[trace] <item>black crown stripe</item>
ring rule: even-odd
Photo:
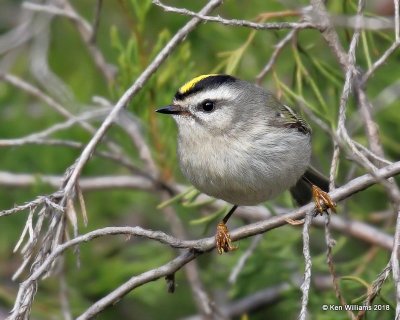
[[[184,92],[177,91],[175,95],[175,100],[182,100],[191,95],[195,93],[203,91],[205,89],[215,88],[218,87],[223,84],[230,83],[237,81],[238,80],[234,77],[229,75],[222,74],[220,75],[213,75],[200,80],[192,87],[188,90]]]

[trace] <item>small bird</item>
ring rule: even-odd
[[[307,204],[313,197],[318,211],[322,213],[327,207],[334,209],[335,205],[326,193],[329,188],[328,182],[323,176],[310,166],[311,150],[311,127],[289,107],[279,102],[271,93],[256,85],[225,74],[210,74],[199,76],[184,84],[176,93],[172,104],[155,111],[172,115],[178,126],[178,154],[180,167],[184,175],[197,189],[206,194],[233,204],[232,209],[217,226],[216,239],[216,246],[219,254],[236,249],[232,244],[226,223],[238,206],[256,205],[273,198],[289,189],[299,205]]]

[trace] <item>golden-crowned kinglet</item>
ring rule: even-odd
[[[328,186],[327,181],[314,170],[309,168],[311,153],[311,130],[308,124],[289,107],[280,103],[271,93],[253,84],[228,75],[211,74],[198,76],[185,84],[178,90],[171,105],[157,110],[160,113],[171,114],[178,125],[178,153],[181,170],[190,182],[199,190],[213,197],[224,200],[235,205],[218,227],[216,238],[218,253],[236,248],[231,245],[229,234],[225,224],[238,205],[255,205],[272,198],[289,189],[298,203],[302,205],[311,200],[311,187],[315,184],[327,192]],[[319,192],[326,193],[318,188]]]

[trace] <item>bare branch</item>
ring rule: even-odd
[[[346,27],[348,28],[368,30],[383,30],[392,29],[394,24],[394,20],[387,17],[378,16],[376,17],[367,17],[336,15],[332,15],[331,21],[334,26]]]
[[[362,222],[349,220],[336,215],[331,217],[330,227],[334,230],[382,247],[388,250],[392,249],[393,238],[390,236]],[[83,191],[88,191],[123,188],[147,191],[158,191],[157,187],[144,177],[128,175],[130,176],[112,176],[86,177],[80,178],[80,186]],[[29,187],[33,185],[37,182],[38,176],[27,174],[13,174],[6,172],[0,172],[0,185],[11,187]],[[265,207],[259,206],[257,207],[240,207],[237,209],[236,216],[248,220],[256,221],[268,219],[272,216]],[[48,184],[55,188],[59,188],[62,182],[62,176],[53,176],[43,175],[39,177],[42,183]],[[212,203],[210,207],[214,209],[220,209],[226,205],[223,201],[219,200]],[[317,217],[313,219],[313,224],[322,228],[325,224],[323,220]],[[171,187],[179,192],[183,191],[188,187],[177,185]],[[24,205],[14,212],[15,213],[29,209],[31,205]],[[211,199],[207,196],[201,195],[198,201],[205,201]],[[282,209],[280,214],[284,214],[287,211]],[[39,201],[38,205],[43,203]]]
[[[321,34],[327,42],[332,51],[336,56],[341,66],[346,69],[348,57],[344,51],[337,34],[333,27],[330,17],[322,0],[311,0],[311,4],[313,8],[314,19],[317,23],[321,24]]]
[[[340,290],[339,283],[336,272],[333,257],[333,248],[336,243],[332,237],[330,231],[330,221],[331,217],[328,213],[325,217],[325,239],[327,246],[327,262],[331,276],[334,290],[336,296],[340,302],[343,307],[347,304]],[[344,309],[348,312],[349,318],[354,319],[354,315],[352,311]]]
[[[298,318],[300,320],[305,320],[307,317],[307,308],[309,297],[309,293],[311,281],[311,272],[312,264],[309,245],[309,233],[312,217],[313,211],[309,211],[305,216],[302,235],[303,239],[303,252],[305,263],[304,279],[302,284],[300,288],[301,288],[302,294],[301,305],[301,309]]]
[[[43,101],[48,105],[54,109],[60,114],[66,118],[74,122],[75,116],[65,108],[58,102],[44,92],[38,88],[16,76],[9,74],[4,74],[0,72],[0,79],[5,81],[35,97]],[[131,164],[129,160],[121,154],[121,148],[116,144],[112,142],[106,142],[109,149],[115,153],[114,158],[119,159],[126,164]],[[80,119],[76,120],[79,125],[87,131],[93,134],[96,129],[90,124]]]
[[[132,189],[146,191],[155,191],[156,187],[152,181],[146,177],[129,175],[125,176],[103,176],[87,178],[82,178],[80,181],[80,187],[85,191],[91,191],[109,189]],[[0,185],[12,187],[26,187],[34,185],[39,181],[42,183],[47,184],[55,188],[59,188],[62,183],[62,177],[60,176],[41,175],[23,174],[13,174],[6,172],[0,172]],[[23,211],[28,208],[24,206],[21,206]]]
[[[247,27],[258,30],[273,29],[301,29],[316,28],[313,24],[309,22],[287,22],[265,23],[258,23],[245,20],[229,19],[225,19],[219,16],[208,16],[204,14],[198,13],[185,9],[177,8],[170,6],[165,5],[158,0],[153,0],[153,4],[161,7],[167,12],[172,12],[180,14],[198,18],[204,21],[211,22],[216,22],[225,25],[243,27]],[[301,13],[299,10],[299,16]]]
[[[335,215],[331,215],[330,220],[329,227],[333,230],[353,237],[374,245],[377,245],[387,250],[391,250],[393,246],[393,237],[369,225],[359,221],[346,219]],[[322,218],[313,219],[313,225],[320,227],[324,227],[326,222]]]
[[[139,227],[121,227],[119,228],[106,228],[94,231],[57,246],[46,258],[40,266],[32,273],[30,277],[21,284],[21,288],[27,288],[35,284],[37,280],[45,274],[55,259],[67,249],[100,236],[114,234],[131,234],[145,237],[159,241],[164,244],[179,248],[191,248],[190,250],[182,254],[170,262],[161,267],[146,272],[138,276],[134,277],[94,304],[84,313],[77,319],[87,319],[97,314],[109,305],[114,303],[119,300],[130,291],[143,284],[166,276],[175,272],[187,263],[197,257],[200,253],[209,251],[215,247],[214,237],[207,238],[194,241],[185,241],[169,236],[162,232],[156,231],[145,230]],[[270,230],[286,224],[288,219],[298,220],[304,217],[306,212],[310,212],[314,209],[314,204],[309,204],[284,215],[271,217],[270,219],[240,227],[231,232],[231,237],[234,241],[266,232]],[[354,179],[345,185],[336,189],[329,194],[334,201],[339,201],[355,193],[368,187],[378,181],[371,174],[367,174]],[[400,173],[400,161],[376,171],[379,179],[387,178],[396,174]],[[22,298],[20,293],[15,306],[16,309],[21,302]]]
[[[245,265],[247,261],[254,252],[258,245],[262,239],[262,235],[258,235],[253,238],[253,239],[250,245],[240,258],[237,263],[235,267],[232,270],[229,277],[229,282],[231,285],[235,283],[240,273]]]
[[[394,6],[395,24],[395,38],[397,43],[400,43],[400,9],[399,0],[393,0],[394,2]]]
[[[27,136],[15,139],[0,139],[0,147],[16,146],[20,146],[26,144],[37,143],[57,132],[67,129],[78,123],[82,123],[95,118],[103,118],[108,110],[106,109],[100,109],[98,110],[92,110],[84,113],[78,116],[69,118],[70,119],[62,123],[57,123],[46,129],[40,132],[34,133]]]
[[[196,261],[192,261],[192,262],[184,266],[184,271],[193,295],[195,304],[196,304],[198,310],[203,316],[206,319],[213,317],[216,318],[221,315],[221,312],[216,304],[213,303],[205,289],[202,281],[200,275],[198,266]],[[171,206],[169,206],[162,209],[165,217],[169,224],[173,235],[178,238],[182,239],[186,239],[188,237],[185,229],[182,222],[179,217]],[[162,200],[165,201],[171,196],[167,192],[163,191],[161,195]]]
[[[90,24],[78,14],[67,0],[63,0],[64,4],[64,8],[60,8],[53,5],[47,5],[37,4],[29,2],[24,2],[22,6],[26,9],[40,12],[44,12],[52,15],[56,15],[63,16],[69,19],[75,23],[78,30],[87,47],[89,52],[92,55],[94,63],[103,74],[107,81],[110,83],[114,80],[116,72],[115,68],[107,63],[102,53],[95,45],[91,40],[94,32]]]
[[[0,72],[0,79],[5,81],[20,89],[37,98],[43,101],[55,110],[60,114],[69,119],[75,116],[71,113],[60,104],[51,97],[44,92],[38,88],[16,76],[9,74],[5,74]],[[89,129],[92,130],[94,129]]]
[[[373,301],[378,295],[383,285],[389,276],[391,272],[391,263],[389,262],[378,276],[375,281],[374,281],[368,294],[366,299],[364,301],[364,305],[369,306],[370,306]],[[357,315],[357,320],[360,320],[364,318],[366,311],[366,309],[359,311]]]
[[[13,50],[17,48],[23,44],[29,41],[37,31],[34,24],[34,14],[31,12],[22,12],[21,16],[18,18],[19,24],[12,30],[2,34],[0,38],[0,55],[2,55]]]
[[[71,12],[69,12],[56,6],[50,4],[48,5],[38,4],[30,2],[25,2],[21,4],[24,9],[39,12],[48,13],[53,15],[57,15],[64,16],[70,19],[78,19],[78,17]]]
[[[138,119],[136,119],[129,113],[122,109],[120,113],[115,121],[122,127],[131,139],[134,144],[139,152],[139,156],[146,166],[147,170],[155,177],[158,177],[159,174],[157,166],[153,158],[152,157],[150,149],[143,136],[141,132],[139,125]]]
[[[65,262],[63,260],[62,265],[59,277],[59,284],[60,288],[59,289],[59,293],[61,308],[64,320],[73,320],[70,304],[68,296],[68,286],[66,277],[65,272],[64,264]]]
[[[45,196],[41,196],[37,198],[37,199],[23,205],[18,206],[11,209],[0,211],[0,217],[10,215],[19,212],[27,210],[31,210],[40,205],[44,204],[49,206],[57,210],[63,211],[63,208],[54,202],[53,201],[50,197]]]
[[[242,27],[246,27],[258,30],[275,29],[306,29],[313,28],[322,30],[324,27],[324,23],[320,24],[320,20],[309,14],[309,7],[306,7],[298,11],[299,15],[304,15],[310,21],[294,22],[258,23],[246,20],[230,19],[226,19],[219,16],[212,16],[202,15],[184,8],[179,8],[166,5],[158,0],[153,0],[153,4],[157,5],[167,12],[171,12],[193,17],[197,17],[207,22],[214,22],[229,26]],[[361,20],[354,16],[349,16],[337,15],[331,17],[332,25],[357,29],[376,30],[389,29],[393,28],[393,20],[391,20],[386,17],[363,17]]]
[[[393,53],[399,48],[400,44],[400,40],[396,40],[396,41],[392,43],[392,44],[377,61],[374,62],[374,63],[363,76],[361,81],[364,85],[370,77],[375,73],[378,68],[382,66]]]
[[[395,284],[396,290],[396,318],[394,319],[400,319],[400,270],[399,261],[400,239],[400,207],[397,203],[396,211],[397,209],[397,216],[396,229],[394,237],[394,242],[392,251],[391,260],[392,273]]]
[[[122,285],[92,305],[82,314],[76,320],[82,320],[91,319],[97,315],[110,305],[114,304],[118,301],[124,296],[132,290],[144,284],[158,279],[166,276],[177,271],[183,266],[192,260],[200,254],[193,251],[188,251],[183,253],[179,256],[173,260],[158,268],[154,269],[133,277],[127,281]]]
[[[93,24],[92,30],[92,34],[89,40],[89,43],[94,44],[96,43],[96,39],[98,30],[100,23],[100,17],[102,6],[103,0],[97,0],[94,14]]]
[[[300,282],[297,275],[295,275],[290,282],[284,282],[279,284],[259,291],[244,298],[234,301],[223,307],[224,314],[229,317],[239,317],[244,314],[247,314],[262,307],[275,303],[280,300],[285,298],[285,295],[292,290],[297,290],[296,285],[300,286]],[[312,279],[313,285],[319,290],[326,290],[331,288],[330,278],[327,276],[320,276]],[[202,320],[201,316],[196,315],[184,318],[183,320]]]
[[[297,33],[299,28],[295,28],[289,32],[276,46],[275,44],[275,49],[270,58],[268,62],[258,75],[257,74],[256,80],[258,84],[260,84],[267,74],[272,68],[274,66],[279,55],[283,49],[293,38]]]

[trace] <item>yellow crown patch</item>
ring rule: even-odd
[[[184,94],[190,90],[200,81],[205,78],[218,75],[219,74],[208,74],[206,75],[201,75],[194,78],[186,83],[181,87],[178,89],[179,93]]]

